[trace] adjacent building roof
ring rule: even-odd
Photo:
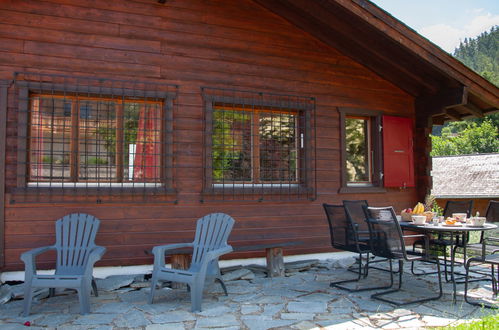
[[[453,156],[433,157],[433,168],[432,170],[433,184],[432,194],[439,198],[494,198],[499,197],[499,153],[494,154],[487,154],[469,155]]]

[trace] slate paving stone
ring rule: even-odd
[[[311,313],[281,313],[280,316],[281,319],[290,320],[313,320],[315,316],[315,314]]]
[[[125,287],[131,284],[134,280],[136,276],[134,275],[114,275],[108,277],[104,279],[97,279],[96,282],[97,287],[99,291],[111,291],[116,290],[120,288]]]
[[[270,319],[276,315],[279,312],[283,311],[285,307],[285,304],[266,304],[268,305],[264,305],[264,310],[262,314],[261,315]]]
[[[176,323],[188,321],[192,321],[196,320],[196,317],[192,313],[184,311],[173,311],[169,312],[157,315],[153,315],[151,318],[152,323],[157,323],[161,324],[166,323]]]
[[[34,302],[32,314],[26,318],[20,316],[23,300],[13,300],[0,307],[0,329],[17,328],[28,320],[32,322],[31,330],[42,326],[48,329],[66,329],[70,330],[91,329],[105,330],[118,329],[203,329],[207,328],[228,329],[267,329],[271,328],[288,329],[308,329],[318,327],[341,329],[368,329],[372,328],[395,329],[410,329],[439,326],[476,319],[483,316],[483,311],[462,301],[462,284],[458,285],[458,304],[452,304],[452,284],[444,284],[445,293],[441,300],[399,308],[370,299],[371,292],[350,293],[329,286],[329,282],[338,280],[340,275],[350,279],[353,274],[345,270],[326,269],[321,266],[311,268],[304,272],[281,278],[266,278],[259,276],[252,280],[240,280],[228,281],[229,296],[223,295],[218,284],[210,285],[203,298],[203,312],[191,313],[190,293],[186,290],[164,288],[156,291],[155,304],[148,304],[149,288],[135,288],[125,287],[109,292],[101,291],[99,297],[91,297],[92,314],[81,316],[77,294],[73,291],[66,292],[62,295]],[[436,277],[424,276],[413,279],[409,275],[404,283],[405,291],[395,294],[402,299],[408,299],[410,291],[437,290]],[[386,282],[386,273],[373,271],[361,285]],[[483,294],[482,287],[490,284],[475,284],[479,286],[478,294]],[[133,279],[143,284],[143,276]]]
[[[71,321],[77,317],[75,315],[65,314],[52,314],[44,317],[39,320],[36,321],[36,325],[39,325],[49,327],[56,327],[62,325]]]
[[[114,322],[117,327],[130,329],[131,328],[143,327],[148,325],[152,323],[149,320],[145,318],[144,314],[136,310],[134,310],[120,315]]]
[[[298,323],[291,326],[291,328],[296,329],[303,330],[307,330],[311,329],[316,328],[316,325],[313,323],[309,321],[302,321]]]
[[[202,312],[197,313],[197,315],[200,315],[206,317],[215,317],[226,314],[232,313],[233,311],[232,309],[226,306],[221,305],[219,306],[208,306],[204,308]]]
[[[323,313],[327,311],[327,305],[326,303],[318,302],[292,302],[288,303],[287,308],[289,312],[307,313]]]
[[[129,303],[121,302],[112,302],[110,303],[104,304],[98,307],[93,309],[94,314],[95,313],[101,313],[120,314],[128,313],[132,307]]]
[[[145,327],[145,330],[181,330],[185,329],[185,327],[183,323],[172,323],[168,324],[152,324]]]
[[[295,320],[275,320],[263,319],[258,316],[241,316],[242,321],[246,327],[250,330],[265,330],[273,328],[283,327],[287,327],[296,322]]]
[[[195,327],[197,328],[228,327],[235,326],[239,326],[240,324],[239,322],[234,315],[228,314],[214,318],[212,317],[208,317],[198,318],[196,321]]]
[[[83,325],[87,326],[98,325],[105,325],[110,323],[120,315],[118,314],[101,314],[93,313],[95,314],[90,314],[79,316],[73,323],[77,325]]]
[[[242,305],[241,308],[241,314],[243,314],[243,315],[256,313],[261,311],[261,309],[259,306],[255,305]]]

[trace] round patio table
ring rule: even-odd
[[[485,231],[495,229],[499,226],[487,223],[482,226],[472,226],[467,224],[453,225],[444,225],[442,222],[437,225],[429,224],[417,225],[410,222],[399,222],[402,229],[406,230],[410,230],[420,232],[427,234],[434,233],[450,233],[450,242],[455,242],[454,237],[458,237],[459,235],[463,235],[469,232]],[[451,268],[450,272],[451,276],[451,281],[453,284],[453,297],[454,303],[456,300],[456,285],[454,267],[455,255],[454,250],[455,249],[451,248]],[[465,240],[462,241],[466,242]]]

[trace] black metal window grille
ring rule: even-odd
[[[27,73],[16,73],[16,85],[19,93],[18,122],[18,160],[17,201],[30,200],[47,201],[74,201],[71,196],[83,201],[94,200],[98,202],[121,201],[120,197],[126,196],[139,201],[166,201],[172,199],[164,197],[173,193],[173,160],[172,115],[177,86],[157,83],[124,81],[120,80]]]
[[[205,103],[205,174],[203,200],[279,200],[315,198],[315,154],[314,125],[315,99],[308,97],[208,88],[203,88],[203,96]]]

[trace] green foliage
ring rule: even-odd
[[[464,154],[485,153],[495,153],[499,152],[499,143],[498,139],[499,123],[499,113],[495,113],[482,118],[476,118],[469,120],[448,123],[440,128],[435,127],[433,131],[432,140],[432,149],[431,156],[460,155]],[[495,26],[488,32],[483,33],[475,39],[465,39],[455,51],[454,56],[466,65],[499,87],[499,26]]]
[[[465,323],[455,326],[449,326],[440,328],[438,329],[447,330],[453,329],[458,330],[474,330],[493,329],[497,329],[499,322],[499,314],[492,314],[486,316],[479,320],[469,323]]]
[[[499,85],[499,26],[495,26],[488,32],[483,33],[475,39],[465,39],[454,52],[454,56],[466,65],[496,85]]]
[[[439,156],[456,155],[482,153],[495,153],[499,152],[499,135],[497,127],[493,125],[492,120],[486,120],[481,124],[469,121],[459,122],[455,125],[443,128],[441,136],[437,136],[431,135],[432,143],[432,149],[431,156]]]

